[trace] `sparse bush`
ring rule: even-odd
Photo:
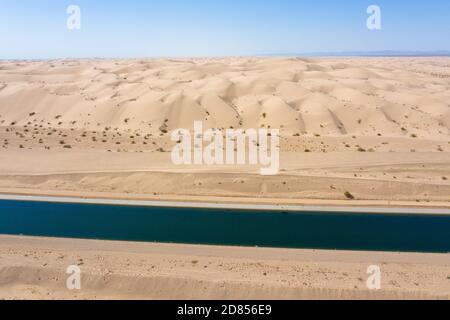
[[[354,200],[355,198],[350,192],[346,191],[344,194],[346,198],[350,200]]]
[[[161,126],[159,129],[163,134],[167,134],[168,132],[167,126],[165,125]]]

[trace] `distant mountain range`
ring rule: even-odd
[[[295,56],[318,57],[323,57],[327,56],[338,57],[352,56],[363,57],[436,57],[434,56],[450,57],[450,51],[446,50],[428,51],[396,51],[386,50],[384,51],[353,51],[331,52],[321,52],[299,53],[264,54],[260,56]]]

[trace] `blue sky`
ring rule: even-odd
[[[450,0],[314,0],[129,0],[124,1],[114,0],[0,0],[0,59],[56,58],[75,57],[149,57],[172,56],[214,56],[322,52],[398,50],[421,51],[450,50]],[[371,3],[380,6],[382,11],[382,31],[369,31],[366,26],[367,15],[366,10]],[[81,7],[81,30],[70,31],[66,28],[67,8],[71,3]]]

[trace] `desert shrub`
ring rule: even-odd
[[[346,191],[344,194],[346,198],[350,200],[354,200],[355,198],[350,192]]]

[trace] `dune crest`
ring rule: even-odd
[[[256,128],[263,127],[280,128],[286,136],[298,133],[338,136],[346,135],[375,136],[380,132],[385,136],[401,137],[410,132],[424,138],[447,138],[449,134],[450,116],[448,81],[450,72],[449,58],[423,58],[409,59],[387,58],[377,65],[375,59],[228,58],[224,59],[159,60],[99,60],[12,62],[0,62],[0,121],[2,126],[39,125],[64,129],[97,130],[106,126],[122,131],[158,133],[160,127],[168,122],[168,128],[191,127],[193,122],[201,120],[214,128]]]

